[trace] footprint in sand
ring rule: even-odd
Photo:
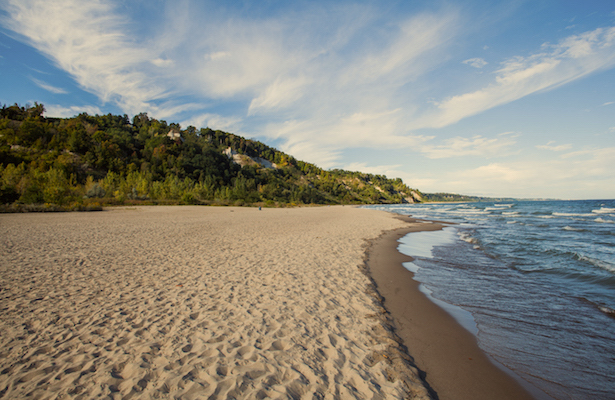
[[[271,346],[269,349],[269,351],[282,351],[286,350],[289,346],[289,343],[285,342],[287,341],[279,340],[275,340],[277,341],[272,342]]]
[[[237,350],[237,355],[238,355],[242,358],[246,359],[247,358],[251,355],[254,349],[254,347],[250,346],[243,346]]]

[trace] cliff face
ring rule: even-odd
[[[251,157],[243,154],[239,154],[230,147],[228,147],[224,152],[233,162],[243,167],[250,165],[251,166],[257,166],[268,169],[277,169],[278,167],[276,164],[269,161],[260,157]]]

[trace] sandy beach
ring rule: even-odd
[[[475,338],[419,291],[411,273],[401,266],[409,258],[396,251],[397,239],[411,231],[440,229],[440,224],[422,223],[379,211],[349,207],[274,209],[160,206],[152,207],[116,208],[94,213],[0,214],[0,341],[0,398],[59,398],[304,399],[532,399],[514,380],[491,363],[476,344]]]
[[[365,273],[364,255],[367,243],[382,232],[403,227],[405,223],[383,212],[347,207],[276,209],[159,206],[114,209],[98,213],[0,214],[0,311],[0,398],[105,398],[260,399],[429,398],[428,392],[412,362],[386,324],[388,319]]]

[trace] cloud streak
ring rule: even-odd
[[[470,156],[479,156],[488,158],[498,156],[502,156],[505,150],[516,144],[515,140],[507,135],[502,135],[498,138],[487,138],[477,135],[470,138],[457,137],[445,140],[442,145],[425,145],[420,149],[429,159],[435,159]]]
[[[541,149],[549,150],[552,151],[559,152],[571,149],[573,147],[571,144],[555,145],[555,141],[550,141],[545,145],[537,145],[536,148]]]
[[[38,86],[52,93],[57,94],[66,94],[69,93],[65,90],[61,88],[56,87],[45,82],[35,78],[31,78],[32,82],[33,82]]]
[[[152,101],[164,97],[169,90],[156,83],[156,75],[151,75],[147,66],[152,58],[152,52],[130,39],[130,21],[115,10],[112,4],[103,1],[91,2],[75,0],[65,0],[52,2],[32,0],[9,1],[5,7],[9,17],[2,20],[3,25],[24,37],[27,42],[54,61],[57,66],[70,74],[83,88],[99,97],[104,102],[112,101],[127,112],[136,113],[141,109],[153,108]]]
[[[84,112],[93,115],[98,114],[102,114],[100,108],[93,106],[76,106],[66,107],[51,105],[45,105],[45,115],[50,117],[61,118],[69,118]]]
[[[457,122],[464,118],[475,115],[497,106],[509,103],[539,91],[550,90],[600,70],[611,68],[615,65],[615,27],[598,29],[578,35],[569,36],[556,45],[544,44],[542,52],[526,57],[518,56],[505,61],[500,69],[496,71],[495,81],[481,89],[447,98],[437,104],[437,111],[421,119],[417,126],[437,128],[447,126]]]
[[[488,64],[484,59],[480,58],[473,58],[465,60],[462,63],[479,69],[482,68]]]
[[[524,160],[502,161],[496,161],[484,164],[474,168],[462,168],[450,171],[441,183],[453,191],[489,196],[536,197],[535,193],[541,193],[541,188],[549,187],[560,192],[562,198],[598,198],[606,191],[612,197],[615,184],[615,176],[611,173],[615,167],[615,147],[589,148],[578,151],[563,154],[554,159],[538,159],[533,157]]]

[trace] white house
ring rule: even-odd
[[[180,131],[177,130],[173,128],[168,132],[167,136],[172,140],[182,139]]]

